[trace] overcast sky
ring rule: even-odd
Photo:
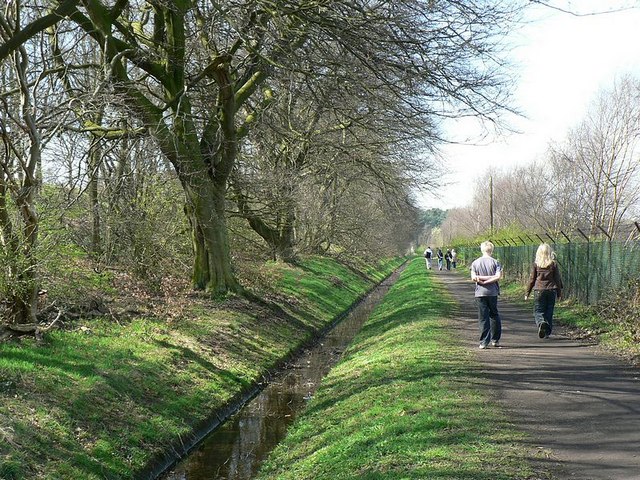
[[[640,7],[617,12],[579,17],[538,6],[530,11],[528,18],[530,22],[511,35],[510,42],[514,47],[511,56],[518,82],[513,98],[514,104],[527,118],[510,118],[509,123],[521,134],[511,134],[496,138],[484,139],[481,145],[448,145],[443,148],[444,160],[450,178],[442,178],[441,198],[422,197],[421,207],[446,209],[468,205],[472,197],[475,179],[487,169],[506,169],[514,165],[523,165],[542,157],[552,140],[562,140],[569,129],[579,123],[598,91],[610,87],[615,79],[628,72],[640,76]],[[554,2],[579,12],[600,11],[604,8],[640,3],[621,0],[578,0]],[[455,126],[459,130],[474,132],[474,125],[463,123]]]

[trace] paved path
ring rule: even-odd
[[[434,276],[446,285],[460,306],[453,325],[476,352],[482,368],[478,380],[492,386],[498,400],[509,414],[512,422],[529,436],[531,459],[555,471],[558,479],[603,480],[640,480],[640,370],[603,354],[595,345],[571,339],[558,328],[548,340],[539,339],[530,310],[499,300],[499,308],[503,321],[502,348],[478,349],[477,313],[473,299],[473,284],[455,273],[434,271]]]

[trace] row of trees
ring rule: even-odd
[[[11,324],[36,324],[42,260],[60,231],[91,252],[94,261],[111,263],[132,255],[139,271],[148,273],[164,244],[191,256],[193,286],[215,294],[239,289],[232,262],[229,228],[240,218],[254,230],[274,256],[290,261],[301,247],[318,252],[337,246],[357,254],[369,249],[407,246],[419,219],[410,194],[417,187],[430,189],[429,179],[421,175],[440,139],[439,124],[444,119],[463,114],[491,118],[506,105],[508,78],[503,74],[498,45],[518,10],[514,2],[299,0],[276,2],[261,0],[19,0],[6,2],[0,13],[0,133],[4,149],[0,158],[0,226],[5,294]],[[178,240],[183,230],[190,232],[190,248]]]
[[[451,210],[442,227],[445,238],[472,237],[489,232],[489,208],[490,194],[487,187],[491,176],[493,185],[494,230],[565,232],[574,232],[579,228],[586,236],[607,234],[611,238],[624,236],[621,227],[640,216],[640,80],[629,75],[618,80],[612,88],[600,92],[591,105],[584,119],[568,132],[564,140],[550,145],[545,159],[505,172],[488,173],[487,178],[480,182],[470,207]]]

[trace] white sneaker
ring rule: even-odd
[[[491,342],[491,345],[494,347],[499,347],[500,345],[498,340],[495,340]]]
[[[480,342],[479,349],[485,349],[489,346],[487,344],[481,343]]]

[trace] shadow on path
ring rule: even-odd
[[[434,271],[434,277],[444,283],[460,306],[453,318],[453,328],[476,352],[480,367],[477,378],[479,386],[489,386],[517,428],[528,434],[532,455],[555,472],[559,479],[601,480],[640,480],[640,371],[602,353],[592,344],[569,339],[559,327],[549,339],[539,339],[531,311],[500,300],[499,309],[503,322],[502,347],[478,350],[477,314],[473,296],[473,284],[466,278],[452,272]]]

